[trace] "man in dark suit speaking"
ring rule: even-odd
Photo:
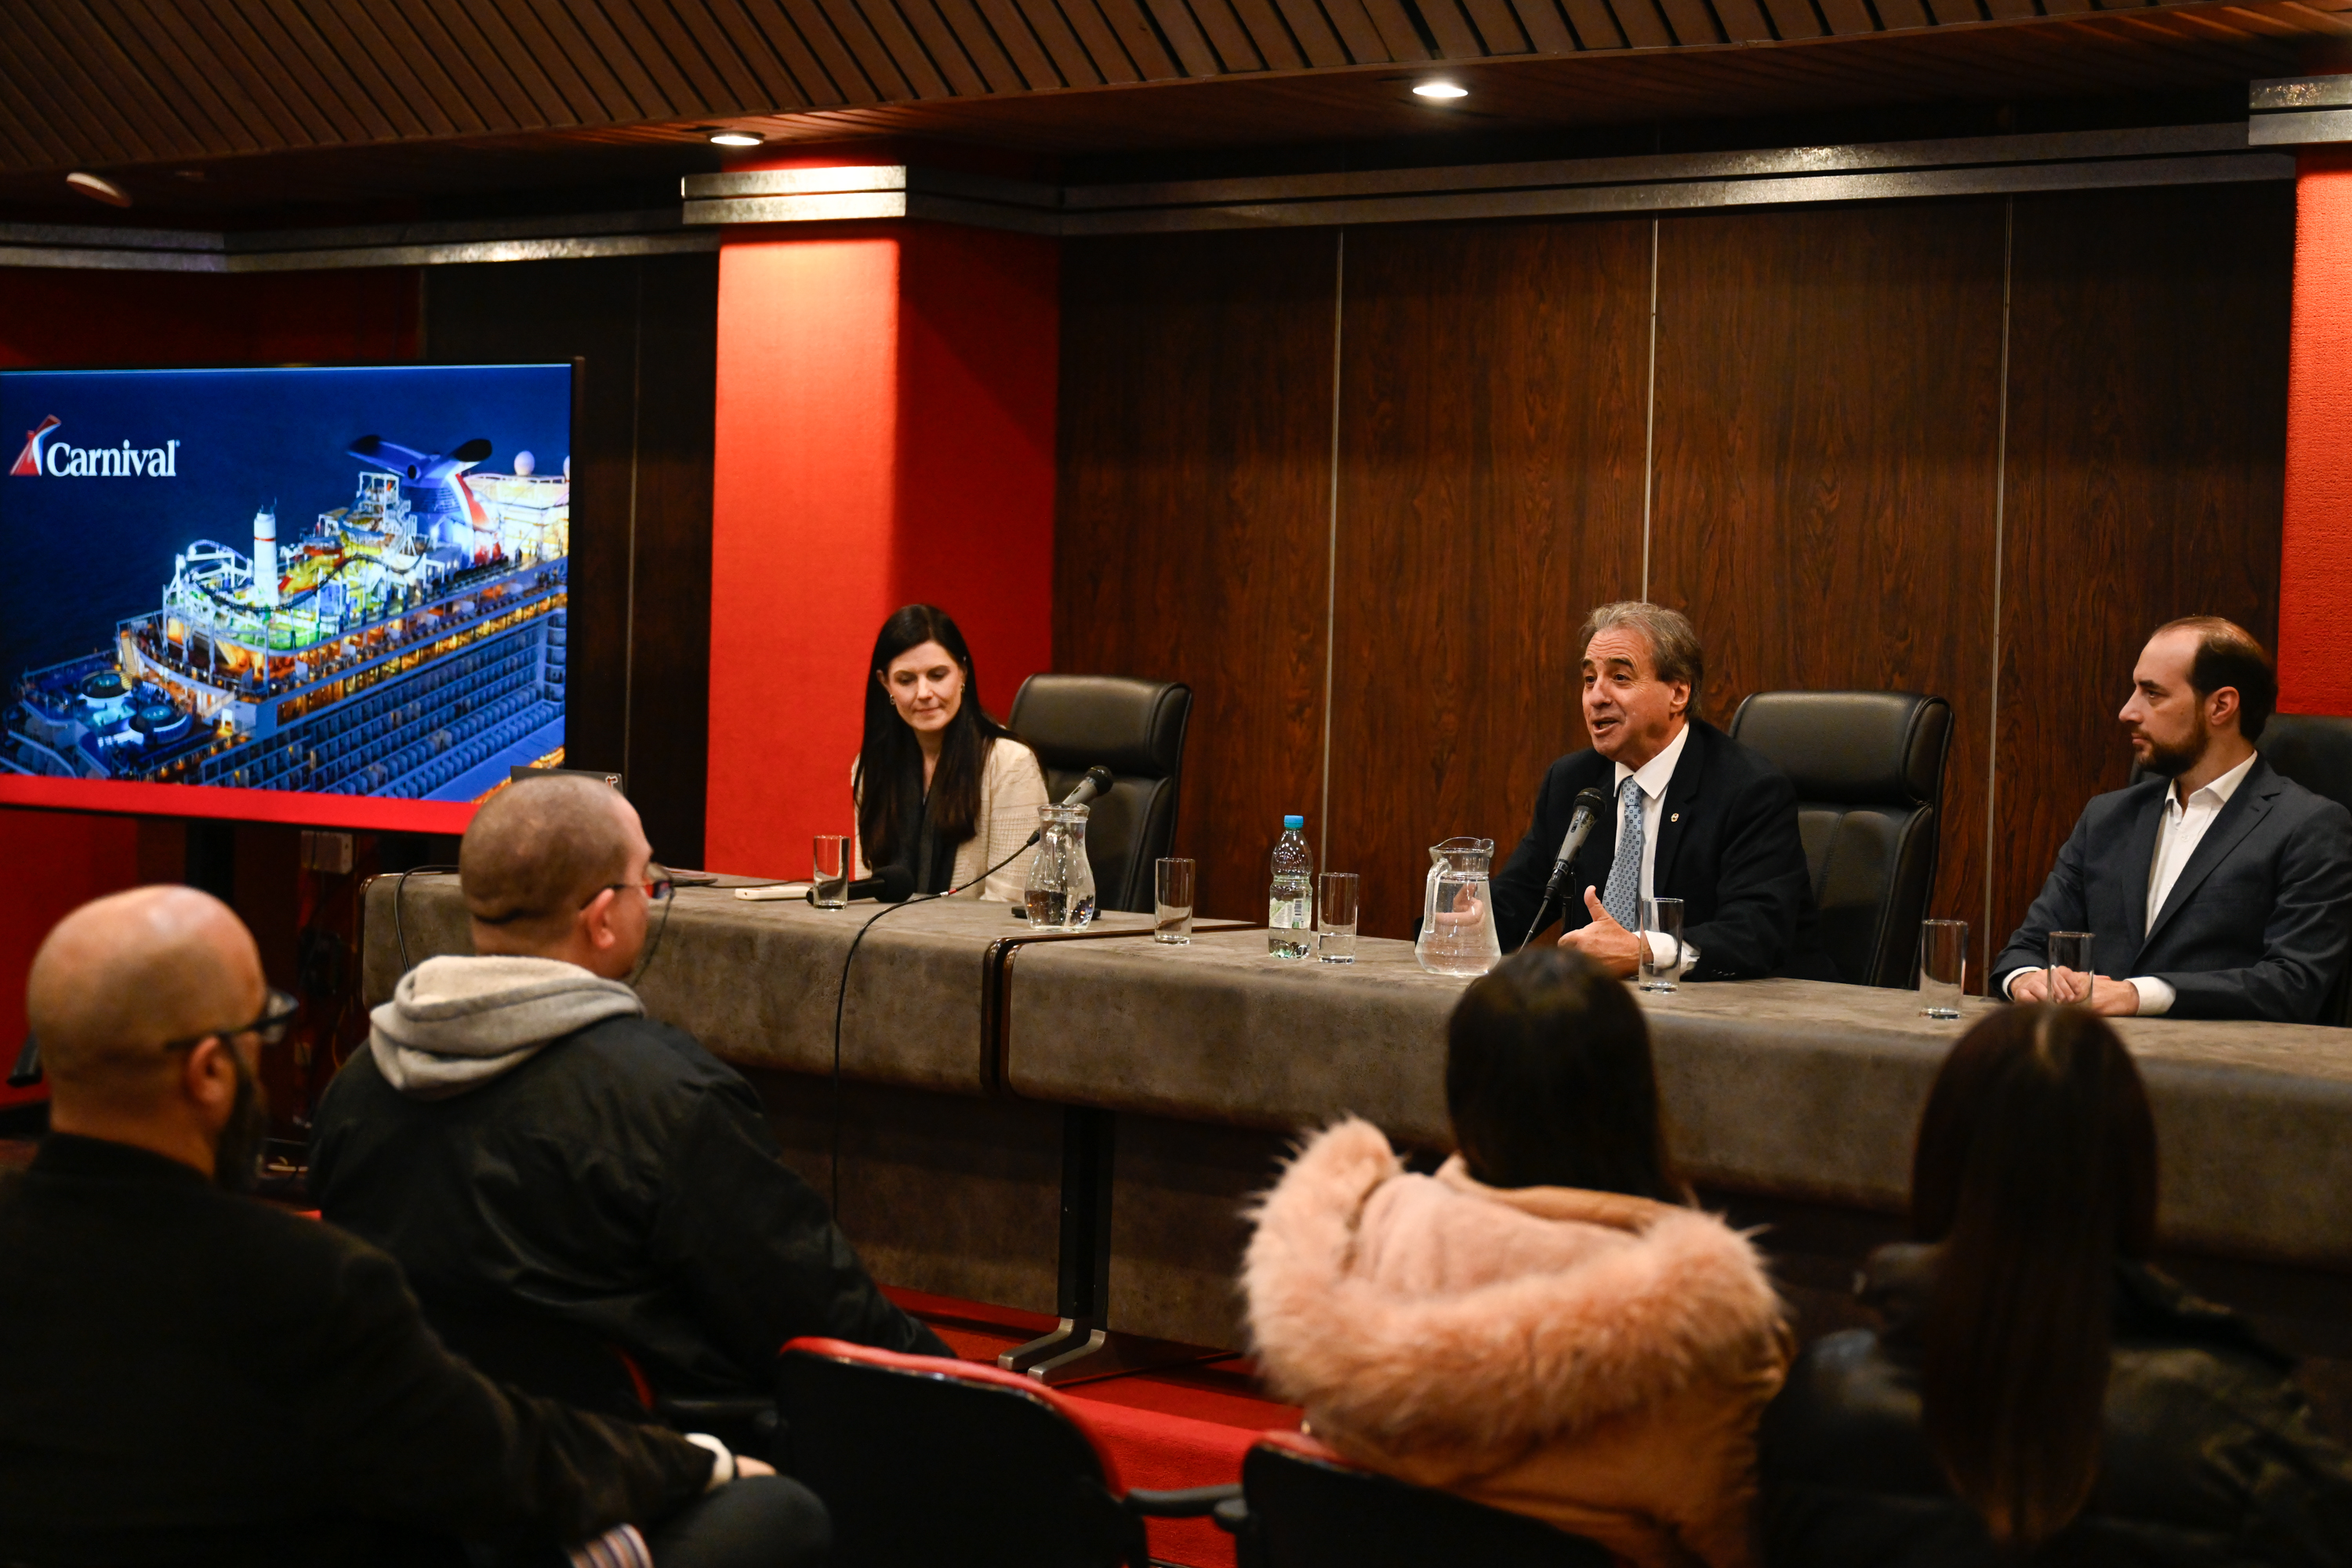
[[[1529,831],[1491,886],[1501,942],[1514,948],[1530,932],[1580,791],[1594,787],[1612,803],[1580,849],[1571,889],[1539,918],[1562,917],[1561,945],[1577,947],[1622,977],[1634,972],[1639,955],[1638,900],[1644,897],[1679,898],[1685,902],[1684,976],[1699,981],[1790,973],[1832,980],[1838,976],[1814,939],[1811,886],[1790,783],[1770,763],[1695,716],[1705,672],[1703,646],[1687,616],[1645,602],[1620,602],[1595,608],[1583,626],[1582,710],[1592,748],[1557,760],[1548,772]]]
[[[2091,931],[2094,977],[2088,1004],[2103,1014],[2315,1022],[2344,964],[2352,910],[2352,813],[2276,773],[2253,748],[2275,701],[2276,681],[2268,655],[2246,630],[2220,617],[2189,617],[2158,628],[2135,666],[2133,693],[2117,716],[2128,730],[2135,760],[2150,777],[2086,805],[2041,893],[1990,973],[2013,1001],[2044,1001],[2050,994],[2046,941],[2053,931]]]

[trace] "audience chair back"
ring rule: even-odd
[[[1483,1568],[1611,1568],[1612,1556],[1599,1544],[1524,1515],[1503,1511],[1350,1466],[1310,1436],[1275,1431],[1265,1436],[1244,1458],[1243,1487],[1247,1518],[1236,1532],[1241,1568],[1406,1568],[1475,1563]]]
[[[1087,838],[1100,910],[1151,913],[1156,860],[1168,855],[1174,837],[1192,693],[1185,684],[1103,675],[1037,674],[1024,682],[1007,720],[1012,730],[1038,754],[1045,771],[1049,795],[1057,801],[1074,788],[1092,765],[1105,765],[1118,779],[1112,790],[1092,803]]]
[[[830,1340],[803,1338],[786,1344],[779,1363],[779,1396],[791,1472],[824,1500],[833,1521],[835,1568],[1100,1568],[1145,1559],[1141,1521],[1120,1506],[1115,1467],[1068,1402],[1029,1379],[986,1365],[886,1352]]]
[[[1894,691],[1781,691],[1756,693],[1743,701],[1729,724],[1729,735],[1764,755],[1790,779],[1798,797],[1800,826],[1819,915],[1821,937],[1844,981],[1899,988],[1915,984],[1921,921],[1926,919],[1936,879],[1945,770],[1951,741],[1952,712],[1943,698]],[[1979,933],[1974,946],[1982,952],[1991,933]]]
[[[2265,759],[2279,773],[2318,795],[2352,809],[2352,718],[2275,713],[2268,719],[2257,745]],[[2340,1026],[2352,1025],[2352,961],[2347,963],[2318,1021]]]

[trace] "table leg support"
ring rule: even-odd
[[[1001,1353],[997,1364],[1052,1385],[1103,1378],[1150,1367],[1180,1364],[1223,1353],[1204,1348],[1112,1331],[1108,1329],[1116,1117],[1110,1110],[1068,1106],[1064,1111],[1056,1328],[1046,1335]]]

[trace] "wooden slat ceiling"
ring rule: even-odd
[[[2177,5],[2147,0],[6,0],[0,4],[0,173],[111,169],[366,147],[700,139],[714,123],[751,123],[778,139],[926,132],[1061,152],[1333,137],[1335,110],[1356,116],[1338,135],[1412,133],[1442,122],[1405,88],[1434,61],[1462,69],[1478,90],[1450,124],[1522,127],[1688,113],[1722,114],[1994,94],[2042,96],[2220,85],[2293,71],[2310,39],[2352,37],[2352,0]]]

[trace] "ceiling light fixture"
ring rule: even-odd
[[[131,196],[119,185],[98,175],[76,170],[66,176],[68,185],[81,195],[112,206],[126,207],[131,205]]]
[[[1457,100],[1467,96],[1466,89],[1450,81],[1435,80],[1417,84],[1412,89],[1414,94],[1429,100]]]
[[[765,138],[761,134],[738,131],[727,131],[711,135],[709,140],[715,144],[729,147],[747,147],[761,145]]]

